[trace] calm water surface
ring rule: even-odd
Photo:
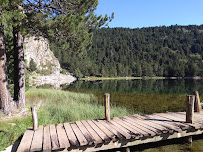
[[[203,80],[106,80],[104,81],[78,81],[69,86],[63,86],[63,89],[75,92],[88,93],[92,93],[97,97],[100,104],[103,104],[103,97],[104,93],[110,93],[111,99],[111,105],[117,106],[124,107],[131,111],[136,113],[149,114],[153,113],[171,111],[171,112],[180,111],[185,111],[185,102],[187,94],[193,94],[194,91],[198,90],[200,95],[201,101],[203,101]],[[183,151],[192,152],[203,152],[203,136],[199,136],[193,141],[193,145],[191,146],[184,144],[180,141],[174,142],[173,140],[161,143],[145,145],[139,149],[138,150],[136,146],[132,151],[153,152],[171,152],[169,151],[178,152],[185,152]]]

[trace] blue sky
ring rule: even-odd
[[[107,14],[110,16],[113,11],[115,14],[113,21],[109,25],[109,27],[127,27],[131,28],[155,26],[160,26],[164,25],[168,26],[177,24],[180,25],[199,25],[203,24],[203,0],[99,0],[99,4],[95,13],[99,15],[101,14],[103,15]]]

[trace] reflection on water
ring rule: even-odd
[[[173,111],[185,111],[185,99],[187,94],[191,94],[195,91],[198,90],[201,97],[201,101],[203,101],[203,80],[126,80],[106,80],[104,81],[96,81],[92,82],[88,81],[78,81],[69,86],[63,86],[63,89],[76,92],[91,93],[97,96],[100,103],[103,104],[103,96],[106,92],[110,93],[111,97],[111,104],[119,106],[124,107],[134,112],[151,114],[150,113]],[[193,141],[193,145],[192,146],[185,144],[179,140],[172,140],[154,143],[150,144],[146,144],[139,146],[131,147],[131,151],[146,152],[199,152],[203,152],[203,136],[198,136],[199,139]]]
[[[179,111],[185,111],[185,99],[186,94],[192,94],[195,90],[199,90],[200,96],[203,92],[203,80],[126,80],[106,80],[104,81],[78,81],[69,86],[67,86],[64,88],[70,91],[88,93],[92,93],[97,96],[100,103],[103,103],[103,94],[107,92],[111,94],[111,104],[116,106],[125,107],[134,112],[139,113],[143,113],[148,114],[152,113],[161,112],[172,111],[170,112]]]

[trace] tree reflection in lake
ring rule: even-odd
[[[186,94],[192,94],[196,90],[198,90],[200,95],[203,94],[203,80],[182,80],[184,79],[178,80],[149,80],[115,80],[93,81],[78,81],[69,86],[64,86],[63,88],[70,91],[88,93],[92,93],[97,96],[100,103],[103,103],[103,94],[107,92],[111,94],[111,104],[114,105],[128,108],[128,109],[133,111],[133,112],[150,114],[151,113],[171,111],[185,111],[185,98]],[[203,97],[201,96],[201,102]]]

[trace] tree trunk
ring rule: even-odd
[[[6,57],[5,49],[4,38],[4,27],[3,23],[0,23],[0,108],[5,114],[9,114],[11,112],[11,108],[10,104],[11,98],[10,93],[8,87],[8,78],[7,74]],[[0,15],[2,14],[2,10],[0,7]]]
[[[24,51],[23,47],[24,41],[23,37],[20,32],[19,29],[14,27],[13,29],[14,43],[14,100],[18,102],[17,103],[18,107],[25,106],[25,73],[24,56]]]

